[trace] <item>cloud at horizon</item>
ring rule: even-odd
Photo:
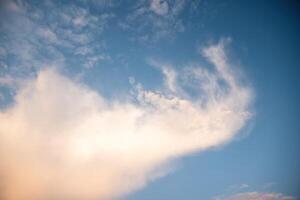
[[[280,193],[276,193],[272,192],[268,193],[269,192],[245,192],[243,193],[238,193],[231,196],[229,196],[222,198],[217,198],[214,200],[294,200],[296,199],[290,196],[286,196]]]
[[[180,72],[172,68],[160,68],[165,76],[165,88],[160,91],[145,90],[141,84],[132,81],[133,89],[127,98],[120,97],[112,101],[82,83],[74,81],[52,68],[41,69],[35,78],[23,81],[15,96],[14,104],[0,112],[0,153],[1,199],[8,200],[32,200],[47,199],[51,200],[86,199],[96,199],[107,200],[116,198],[134,191],[145,186],[151,181],[167,174],[173,168],[168,164],[173,160],[182,156],[220,146],[232,140],[251,117],[250,105],[253,98],[253,93],[250,87],[240,83],[239,77],[233,70],[225,51],[225,43],[223,39],[217,44],[202,49],[202,55],[215,68],[211,70],[199,66],[186,68]],[[196,97],[189,96],[186,87],[195,91]],[[184,78],[186,82],[178,81],[177,73]]]

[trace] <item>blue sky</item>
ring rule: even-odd
[[[5,200],[46,199],[70,199],[175,200],[179,199],[246,200],[254,199],[269,200],[300,199],[299,114],[298,103],[300,99],[299,63],[300,39],[299,3],[295,1],[257,1],[157,0],[89,0],[62,1],[6,0],[0,3],[0,161],[4,165],[0,170]]]

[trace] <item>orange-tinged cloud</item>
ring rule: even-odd
[[[0,153],[1,199],[10,200],[76,200],[113,199],[144,186],[151,180],[164,175],[169,170],[163,165],[174,158],[221,145],[231,140],[246,123],[250,117],[249,106],[252,96],[251,90],[238,82],[237,77],[230,68],[224,49],[223,43],[203,49],[203,54],[216,68],[213,73],[201,68],[191,68],[181,75],[188,77],[187,81],[193,79],[193,89],[201,94],[196,98],[187,97],[176,78],[177,73],[166,71],[166,85],[170,87],[175,84],[170,93],[144,90],[139,84],[135,85],[135,97],[139,103],[128,100],[111,102],[98,93],[79,83],[71,80],[53,69],[47,69],[40,71],[35,79],[26,81],[18,91],[15,97],[15,104],[0,112]],[[168,77],[172,78],[171,82]]]

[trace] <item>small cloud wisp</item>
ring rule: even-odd
[[[215,200],[294,200],[296,199],[290,196],[286,196],[280,193],[276,193],[258,192],[244,192],[246,193],[242,193],[234,194],[234,195],[222,198],[218,198]]]

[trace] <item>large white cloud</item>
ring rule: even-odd
[[[249,108],[252,96],[251,90],[247,87],[240,84],[238,78],[232,70],[224,51],[224,45],[222,42],[204,49],[203,54],[216,68],[212,70],[207,70],[203,68],[191,68],[178,72],[165,71],[166,77],[166,85],[171,87],[169,93],[167,88],[163,91],[153,91],[145,90],[138,83],[134,87],[133,98],[119,99],[112,102],[80,83],[71,80],[53,69],[47,69],[40,71],[35,79],[23,82],[15,97],[15,104],[0,112],[0,153],[1,199],[10,200],[38,200],[43,199],[54,200],[112,199],[142,187],[150,181],[168,172],[166,165],[169,161],[180,156],[218,146],[230,141],[245,124],[251,115]],[[188,96],[180,82],[176,81],[178,76],[185,77],[186,83],[194,92],[192,97]]]

